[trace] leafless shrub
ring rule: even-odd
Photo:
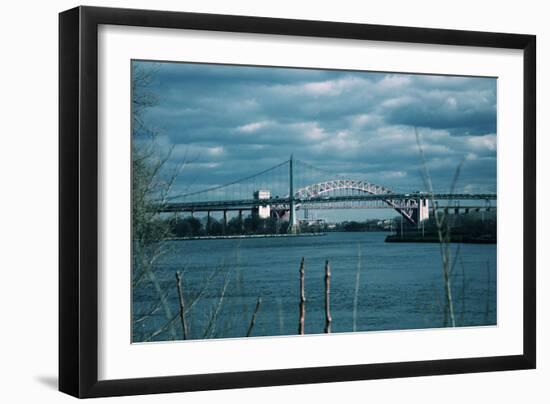
[[[230,282],[230,271],[227,271],[225,275],[225,280],[217,302],[213,312],[212,313],[209,321],[202,337],[204,339],[213,337],[215,331],[217,320],[222,308],[227,288]]]

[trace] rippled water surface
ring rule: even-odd
[[[143,341],[167,323],[169,317],[178,314],[179,304],[175,276],[175,271],[183,271],[183,292],[185,304],[194,303],[187,317],[190,338],[211,338],[242,337],[247,333],[258,297],[261,301],[252,332],[252,336],[287,335],[297,333],[299,320],[299,268],[301,257],[305,258],[306,307],[305,333],[322,333],[324,325],[324,262],[328,259],[332,268],[331,295],[332,332],[359,331],[444,327],[442,263],[439,244],[421,243],[384,243],[385,233],[329,233],[325,236],[313,237],[171,241],[167,243],[169,251],[157,264],[156,271],[162,289],[166,291],[166,305],[159,307],[148,319],[140,321],[155,305],[159,295],[152,287],[135,288],[133,294],[134,341]],[[496,323],[496,245],[461,244],[453,273],[453,299],[456,321],[458,326],[492,325]],[[168,326],[152,340],[167,340],[174,334],[181,339],[181,322],[172,320],[173,332]],[[356,316],[353,316],[356,284],[358,288]],[[452,244],[453,255],[459,244]],[[355,282],[359,269],[359,283]]]

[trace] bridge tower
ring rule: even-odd
[[[298,228],[296,214],[296,210],[294,198],[293,170],[293,166],[294,160],[293,154],[291,154],[289,162],[289,198],[290,206],[289,219],[289,223],[288,232],[292,234],[296,234],[299,230]]]
[[[271,215],[270,205],[260,205],[253,208],[252,213],[261,219],[268,219]],[[253,196],[255,200],[267,200],[271,198],[271,194],[269,190],[260,189],[254,192]]]
[[[418,207],[413,215],[415,221],[416,221],[417,225],[419,228],[422,226],[422,222],[425,220],[429,219],[429,200],[426,198],[419,198],[417,202],[418,202]]]

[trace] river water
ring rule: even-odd
[[[165,293],[166,305],[157,305],[159,295],[149,283],[133,289],[134,342],[143,341],[158,330],[162,330],[151,340],[165,340],[183,335],[180,319],[171,322],[173,328],[162,326],[180,310],[175,271],[182,271],[182,288],[185,306],[192,306],[186,317],[189,339],[240,337],[246,336],[259,296],[261,300],[251,336],[289,335],[298,333],[299,313],[299,269],[301,257],[305,258],[305,282],[306,302],[305,333],[322,333],[325,324],[324,291],[325,260],[329,260],[331,267],[331,300],[332,332],[431,328],[445,326],[442,260],[439,245],[430,243],[384,243],[386,233],[378,232],[344,233],[329,233],[323,236],[250,239],[182,240],[167,242],[168,253],[158,262],[155,270],[158,282]],[[452,255],[458,254],[452,277],[453,302],[456,326],[496,325],[496,244],[451,244]],[[152,316],[142,317],[158,306]]]

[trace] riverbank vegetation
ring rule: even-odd
[[[182,217],[174,216],[164,219],[165,225],[169,230],[170,237],[177,238],[212,236],[279,234],[286,234],[288,230],[288,221],[280,220],[273,218],[263,219],[251,214],[229,218],[227,223],[213,216],[188,216]],[[397,225],[397,221],[393,219],[370,219],[363,221],[345,221],[338,223],[327,223],[323,221],[300,221],[299,228],[301,233],[351,232],[388,231]]]
[[[496,213],[493,211],[484,211],[464,214],[447,214],[445,225],[449,232],[449,241],[454,243],[458,242],[467,243],[482,243],[495,244],[497,239],[497,224]],[[436,220],[433,216],[418,225],[413,225],[403,222],[398,218],[395,220],[394,233],[386,237],[386,242],[432,242],[439,243],[440,239]]]
[[[166,224],[170,228],[171,236],[176,238],[191,237],[213,236],[234,235],[284,234],[287,233],[288,223],[274,218],[262,219],[254,215],[238,217],[234,217],[228,220],[227,224],[213,216],[209,217],[205,215],[201,217],[190,216],[184,217],[173,217],[166,219]]]
[[[237,216],[230,218],[225,225],[224,221],[213,216],[174,216],[162,218],[163,228],[167,230],[167,238],[180,238],[214,236],[287,234],[288,222],[273,218],[263,219],[251,214],[242,217]],[[436,219],[432,216],[418,226],[409,224],[399,216],[389,219],[370,219],[363,221],[344,221],[337,223],[327,223],[323,221],[300,221],[299,228],[301,233],[356,232],[393,232],[386,238],[387,242],[439,242]],[[451,242],[465,242],[496,243],[496,213],[492,211],[451,214],[447,214],[447,220],[450,231]]]

